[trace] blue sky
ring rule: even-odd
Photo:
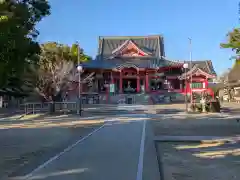
[[[192,38],[193,59],[198,60],[202,60],[211,59],[217,72],[220,73],[233,65],[229,59],[233,53],[230,50],[220,49],[219,44],[226,40],[225,34],[239,24],[238,5],[238,0],[120,0],[49,0],[52,7],[52,14],[39,23],[37,27],[40,31],[39,42],[54,41],[69,44],[78,41],[86,53],[94,57],[97,52],[98,40],[98,36],[111,35],[144,35],[159,34],[164,35],[166,56],[170,59],[180,60],[189,59],[189,52],[188,37]]]

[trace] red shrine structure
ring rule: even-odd
[[[111,92],[115,94],[130,94],[145,93],[149,94],[154,93],[159,93],[174,92],[184,94],[194,92],[208,91],[211,95],[211,91],[208,87],[208,82],[217,76],[216,75],[211,60],[197,61],[192,61],[192,64],[188,61],[176,61],[167,59],[165,55],[164,40],[162,36],[158,35],[153,35],[149,36],[128,36],[106,37],[99,37],[98,55],[95,60],[82,64],[85,75],[93,74],[94,77],[90,86],[82,86],[82,92],[94,92],[99,94],[104,93]],[[184,64],[188,64],[188,68],[184,69]],[[192,77],[192,85],[190,85],[190,77]]]

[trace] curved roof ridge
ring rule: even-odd
[[[209,61],[205,61],[207,69],[209,70],[210,73],[211,71],[211,70],[209,66]]]
[[[161,58],[168,61],[177,62],[183,62],[185,61],[177,60],[169,59],[165,57],[162,56]]]
[[[162,58],[169,61],[181,62],[185,63],[183,62],[190,62],[190,60],[179,60],[181,59],[178,60],[174,59],[170,59],[166,57],[162,56]],[[202,62],[210,62],[208,61],[213,62],[211,60],[192,60],[193,63]]]
[[[148,35],[134,36],[135,35],[129,36],[99,36],[99,39],[123,39],[130,38],[128,39],[135,38],[151,38],[164,37],[162,35],[158,34],[154,35]]]

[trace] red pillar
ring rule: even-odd
[[[110,85],[106,86],[106,102],[110,101],[109,100],[109,86]]]
[[[205,84],[205,88],[208,89],[208,79],[206,78],[204,82]]]
[[[137,92],[140,92],[140,79],[141,78],[137,77]]]
[[[140,77],[139,70],[137,70],[137,92],[140,92]]]
[[[113,72],[111,72],[111,84],[114,84]]]
[[[146,71],[145,80],[145,92],[149,92],[149,80],[148,73]]]
[[[137,92],[140,92],[140,78],[138,73],[137,80]]]
[[[122,93],[122,71],[120,69],[120,73],[119,84],[119,93]]]

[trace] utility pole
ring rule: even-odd
[[[240,24],[240,2],[239,0],[238,7],[238,20]]]
[[[187,38],[189,39],[189,53],[190,67],[189,69],[191,70],[192,68],[192,39],[191,38]],[[190,103],[192,106],[193,101],[192,86],[192,74],[190,74],[190,96],[191,100],[190,98]]]
[[[188,106],[187,93],[187,70],[189,67],[188,68],[188,63],[185,62],[183,65],[185,77],[185,110],[187,114],[188,110]]]
[[[185,68],[185,111],[188,112],[188,102],[187,89],[187,68]]]

